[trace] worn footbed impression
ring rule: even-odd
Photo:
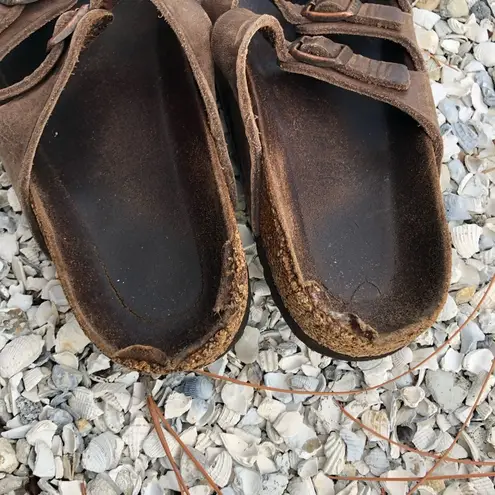
[[[445,243],[443,216],[436,167],[430,166],[435,161],[432,142],[416,121],[392,106],[308,77],[284,72],[278,67],[275,52],[259,32],[250,45],[248,60],[248,83],[256,115],[265,157],[264,165],[278,167],[277,186],[289,191],[290,201],[283,205],[293,222],[298,238],[298,259],[306,276],[322,284],[339,303],[341,312],[355,314],[381,333],[391,332],[428,319],[440,309],[449,275],[449,248]],[[400,46],[389,41],[375,38],[342,35],[330,37],[335,41],[349,45],[354,52],[374,59],[406,64],[411,68],[409,57]],[[281,20],[289,40],[297,38],[293,28],[283,21],[278,11],[269,0],[240,0],[240,6],[260,14],[269,13]],[[237,149],[246,149],[246,143],[235,132]],[[300,335],[301,331],[293,321],[291,327]],[[383,350],[377,349],[376,356],[383,354]],[[326,353],[332,351],[325,342]]]
[[[34,163],[31,187],[33,206],[62,279],[70,286],[71,301],[80,319],[89,321],[99,332],[89,336],[109,354],[135,344],[157,348],[170,357],[177,357],[204,340],[218,323],[218,315],[213,310],[219,290],[223,247],[227,239],[227,229],[215,191],[212,160],[217,158],[207,128],[204,107],[186,58],[174,33],[148,0],[123,0],[114,8],[114,21],[83,53],[43,133]],[[20,74],[11,73],[12,82],[21,78]],[[19,67],[19,72],[26,72],[29,68]],[[214,355],[220,349],[209,349]]]

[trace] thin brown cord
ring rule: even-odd
[[[246,382],[233,378],[212,373],[202,370],[195,370],[195,373],[216,379],[226,381],[232,383],[250,387],[254,389],[273,392],[284,393],[288,393],[296,395],[329,396],[355,395],[381,388],[396,381],[401,378],[410,374],[418,369],[424,364],[440,352],[454,340],[457,336],[475,316],[481,307],[495,282],[495,275],[489,283],[483,295],[478,303],[466,320],[457,330],[452,333],[450,337],[431,354],[416,365],[408,370],[380,384],[362,389],[333,392],[324,392],[300,390],[292,390],[270,387],[265,385]]]
[[[158,407],[156,403],[151,396],[148,396],[148,408],[154,412],[158,417],[161,421],[165,428],[173,437],[184,451],[184,452],[190,459],[205,478],[209,485],[211,489],[215,491],[219,495],[223,495],[221,490],[203,467],[191,452],[188,447],[177,434],[170,425]],[[157,428],[157,426],[155,426],[156,431],[161,431],[161,428]]]
[[[81,495],[87,495],[86,485],[85,482],[82,482],[80,486],[81,490]]]
[[[419,481],[423,478],[419,476],[405,477],[379,477],[357,476],[347,476],[327,475],[328,478],[335,481],[351,481],[374,482],[383,482],[390,481],[394,482],[415,481]],[[489,472],[487,473],[471,473],[451,475],[432,476],[428,478],[429,481],[450,480],[476,479],[478,478],[495,477],[495,472]]]
[[[484,380],[481,388],[472,407],[470,409],[467,417],[457,433],[451,445],[446,449],[442,455],[419,482],[409,491],[407,495],[411,495],[422,485],[429,479],[431,474],[436,470],[452,450],[456,444],[462,433],[466,428],[470,421],[488,383],[495,368],[495,358],[492,359],[491,367]]]
[[[148,395],[147,399],[147,403],[154,427],[156,432],[165,451],[167,457],[176,476],[177,480],[182,495],[190,495],[188,488],[176,464],[164,434],[160,425],[160,418],[155,407],[155,403],[152,397]]]

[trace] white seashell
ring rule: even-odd
[[[237,358],[242,362],[248,364],[255,362],[255,361],[258,356],[259,349],[258,347],[260,336],[260,331],[256,328],[247,325],[242,335],[235,345],[235,350]]]
[[[90,342],[82,330],[74,316],[70,315],[67,319],[67,321],[58,331],[55,342],[55,352],[60,353],[66,351],[76,354],[80,354]]]
[[[10,473],[14,472],[17,468],[19,464],[15,451],[11,444],[8,440],[4,438],[0,438],[0,473]]]
[[[448,321],[454,318],[458,313],[458,308],[456,303],[454,299],[448,293],[445,304],[437,318],[438,322]]]
[[[36,458],[33,470],[33,474],[41,478],[51,478],[55,477],[56,469],[54,456],[49,444],[45,443],[46,442],[40,440],[36,442],[35,446]]]
[[[327,477],[324,473],[320,471],[313,480],[313,482],[317,495],[335,495],[334,482]]]
[[[145,439],[143,442],[142,447],[143,452],[149,457],[153,459],[164,457],[166,456],[165,451],[155,430],[153,429]],[[180,447],[177,441],[162,427],[162,430],[171,452],[175,459],[180,451]]]
[[[481,419],[483,421],[484,421],[493,414],[493,410],[491,406],[489,406],[485,401],[478,406],[476,408],[476,412]],[[467,400],[466,398],[466,402],[467,404]]]
[[[465,402],[467,406],[473,406],[478,398],[484,382],[486,378],[486,372],[481,372],[476,375],[468,392]],[[477,408],[478,413],[479,413],[478,409],[482,406],[488,395],[495,384],[495,377],[491,375],[485,386],[484,390],[479,399],[479,405]]]
[[[182,383],[180,387],[180,391],[186,395],[194,398],[206,400],[210,399],[214,392],[214,386],[210,380],[203,376],[194,376],[192,377],[186,377]]]
[[[142,479],[131,466],[127,465],[122,465],[110,471],[109,474],[110,477],[121,490],[124,495],[139,495],[142,483]]]
[[[68,403],[72,410],[82,418],[91,422],[103,414],[103,412],[99,406],[95,403],[93,392],[83,387],[78,387],[72,391],[72,396],[69,400]]]
[[[316,495],[315,489],[311,480],[307,479],[293,478],[289,483],[287,487],[287,493],[290,495]]]
[[[463,369],[470,372],[474,374],[478,374],[484,371],[487,372],[490,370],[491,364],[494,357],[492,353],[489,349],[477,349],[470,352],[464,357],[463,362]]]
[[[127,411],[131,403],[131,394],[126,389],[126,383],[111,383],[101,382],[92,387],[91,391],[96,399],[101,399],[116,408],[125,412]]]
[[[165,406],[165,418],[169,419],[176,418],[181,416],[188,411],[190,407],[192,402],[192,398],[178,392],[172,392],[166,401]]]
[[[122,430],[124,423],[124,414],[122,411],[115,408],[109,404],[105,402],[103,418],[107,427],[110,431],[114,433],[118,433]]]
[[[289,412],[282,412],[277,419],[273,424],[276,431],[285,439],[293,437],[297,434],[303,423],[302,416],[296,411],[291,411]]]
[[[324,446],[324,449],[326,460],[325,464],[323,468],[323,472],[329,475],[339,475],[343,471],[345,464],[345,446],[344,442],[336,432],[332,432],[329,436]]]
[[[418,44],[420,48],[429,52],[433,54],[437,51],[439,42],[438,34],[434,31],[430,31],[423,28],[421,26],[415,25],[415,32]]]
[[[482,63],[486,67],[491,67],[495,66],[495,43],[491,42],[483,42],[475,45],[473,52],[476,59]]]
[[[27,442],[33,447],[38,441],[41,441],[51,446],[53,437],[57,429],[57,425],[51,421],[47,420],[43,420],[34,425],[27,434],[26,437]]]
[[[492,310],[495,309],[495,286],[492,286],[489,293],[484,300],[481,306],[482,309],[488,309]],[[471,305],[474,306],[478,305],[487,290],[486,286],[475,293],[471,301]]]
[[[227,430],[228,428],[233,427],[240,421],[241,415],[238,413],[229,409],[228,407],[224,406],[218,418],[217,419],[217,423],[223,430]]]
[[[229,482],[232,474],[232,470],[233,466],[232,457],[226,451],[222,451],[215,459],[210,467],[207,469],[208,473],[212,478],[215,483],[221,488],[225,487]]]
[[[204,415],[208,409],[208,403],[202,399],[196,398],[192,400],[191,405],[186,417],[186,421],[191,424],[197,423]]]
[[[108,357],[102,354],[98,353],[92,353],[89,357],[86,362],[86,369],[89,375],[96,373],[103,370],[110,368],[110,361]]]
[[[319,382],[318,378],[302,375],[293,375],[295,376],[289,377],[289,381],[291,388],[298,390],[313,391],[317,390],[318,386],[319,386]]]
[[[87,470],[99,473],[113,469],[117,466],[120,460],[124,446],[124,442],[119,437],[108,431],[93,438],[82,455],[82,467]]]
[[[264,376],[264,384],[270,387],[290,390],[290,386],[288,382],[288,375],[283,373],[266,373]],[[292,394],[288,393],[276,392],[271,392],[273,397],[284,403],[292,402],[293,398]]]
[[[129,448],[129,454],[132,459],[137,459],[142,449],[144,440],[148,435],[151,427],[144,417],[138,415],[134,420],[125,430],[122,435],[122,439]]]
[[[84,444],[83,440],[81,435],[73,423],[63,425],[62,433],[63,445],[64,443],[63,452],[65,454],[73,454],[81,448]]]
[[[495,489],[492,481],[488,478],[474,478],[469,483],[477,494],[490,495],[495,495]]]
[[[34,362],[41,354],[43,347],[43,339],[38,335],[32,334],[18,337],[11,341],[4,347],[0,353],[0,376],[4,378],[9,378],[21,371]]]
[[[447,23],[450,28],[454,33],[463,35],[464,33],[465,35],[466,29],[467,29],[465,24],[454,18],[448,18]]]
[[[246,414],[254,394],[254,390],[250,387],[230,383],[226,383],[222,389],[221,396],[224,403],[227,407],[233,411],[243,415]]]
[[[395,353],[391,356],[394,367],[400,369],[410,364],[413,359],[413,352],[409,347],[405,347]]]
[[[214,423],[218,417],[220,413],[220,406],[216,406],[214,401],[210,401],[207,406],[207,409],[203,416],[197,421],[197,426],[202,426]]]
[[[183,478],[186,484],[190,486],[194,484],[198,481],[202,479],[202,474],[190,458],[183,451],[181,455],[180,466],[180,471]],[[190,451],[194,457],[202,466],[206,465],[206,457],[200,452],[195,449],[190,449]]]
[[[415,386],[405,387],[405,388],[401,389],[401,396],[406,406],[413,408],[417,407],[420,402],[425,398],[425,391],[420,387]]]
[[[255,445],[249,446],[248,443],[236,435],[224,433],[220,433],[220,437],[226,450],[236,462],[245,467],[252,467],[256,460],[258,453],[257,449]]]
[[[368,427],[385,437],[388,438],[390,434],[390,423],[385,410],[376,411],[372,410],[368,410],[363,413],[361,420],[363,424]],[[365,432],[368,437],[370,441],[379,441],[383,442],[383,440],[376,436],[372,433],[366,430]]]
[[[463,258],[470,258],[480,250],[479,245],[480,236],[482,235],[483,229],[477,225],[473,224],[465,224],[454,227],[451,232],[452,242],[459,255]]]
[[[441,360],[440,364],[442,369],[446,371],[451,371],[456,373],[460,371],[462,366],[463,355],[450,347]]]
[[[278,356],[276,352],[272,349],[268,349],[260,352],[258,357],[258,361],[262,370],[266,372],[273,372],[278,370]]]
[[[417,449],[422,450],[430,450],[435,447],[436,439],[436,434],[432,427],[424,427],[418,429],[412,440],[413,443]]]
[[[380,483],[388,495],[405,495],[408,491],[408,482],[406,481],[399,482],[395,481],[386,481],[386,478],[396,478],[398,477],[407,478],[412,476],[410,472],[404,469],[400,468],[393,470],[389,471],[381,476],[385,481],[380,482]]]
[[[317,475],[318,471],[318,461],[315,457],[307,460],[302,461],[298,466],[297,472],[298,476],[304,479],[313,477]]]
[[[298,371],[303,364],[307,364],[310,360],[302,354],[296,354],[291,356],[283,357],[279,362],[279,368],[287,372],[292,372],[294,373]]]
[[[423,9],[413,8],[413,19],[414,23],[430,31],[436,23],[440,20],[440,16],[433,12]]]
[[[441,453],[443,452],[450,447],[453,441],[453,439],[451,435],[446,432],[440,431],[434,445],[435,451]]]
[[[29,432],[33,425],[31,424],[27,424],[29,425],[24,425],[17,427],[11,428],[7,430],[1,432],[1,435],[3,438],[15,440],[24,438],[28,432]]]
[[[267,397],[259,404],[257,412],[258,411],[258,415],[272,423],[277,419],[279,415],[285,412],[286,408],[285,404],[277,400]]]
[[[354,432],[352,430],[344,428],[340,431],[340,435],[342,439],[345,443],[347,448],[347,462],[354,462],[359,461],[362,457],[364,452],[364,448],[366,443],[366,435],[362,431]]]
[[[396,418],[395,424],[399,426],[408,425],[412,425],[417,415],[417,411],[408,407],[402,407],[398,410]]]
[[[235,476],[233,485],[237,492],[244,495],[257,495],[261,492],[262,488],[262,480],[260,474],[253,470],[242,467],[237,466],[234,468]]]
[[[42,380],[46,378],[47,375],[44,374],[41,368],[37,367],[35,368],[29,369],[23,372],[23,379],[25,391],[30,391],[34,389]]]
[[[78,359],[73,353],[66,351],[60,353],[52,355],[52,359],[57,363],[77,370],[79,363]]]
[[[379,476],[385,472],[389,469],[390,465],[387,455],[381,448],[375,447],[365,456],[364,460],[369,467],[371,473],[375,476]]]

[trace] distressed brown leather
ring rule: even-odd
[[[212,48],[215,61],[229,85],[238,107],[237,133],[245,136],[246,164],[252,223],[273,295],[289,325],[305,343],[321,352],[343,358],[369,359],[390,353],[409,343],[434,321],[446,298],[450,274],[450,243],[438,181],[442,154],[442,144],[428,78],[415,41],[408,29],[410,15],[404,13],[400,30],[347,22],[297,24],[297,31],[316,26],[314,34],[339,33],[390,39],[405,47],[411,56],[412,67],[357,57],[358,70],[347,71],[352,52],[327,38],[305,38],[288,42],[279,21],[271,15],[261,15],[263,1],[204,0],[203,5],[214,21]],[[366,104],[366,97],[399,110],[385,114],[396,120],[405,113],[404,128],[413,131],[405,175],[415,177],[413,156],[417,154],[425,181],[417,200],[407,188],[396,193],[407,204],[402,217],[393,220],[413,226],[417,221],[411,212],[427,198],[431,230],[420,228],[416,231],[431,245],[419,254],[413,246],[421,240],[406,232],[391,238],[395,250],[388,259],[377,250],[369,253],[380,260],[398,258],[395,263],[404,267],[396,284],[390,283],[383,298],[379,287],[360,273],[368,271],[380,274],[366,259],[353,259],[357,267],[341,271],[332,267],[325,281],[322,267],[332,265],[329,243],[339,245],[340,237],[359,238],[344,231],[353,229],[352,221],[343,222],[348,208],[372,216],[357,194],[362,177],[378,175],[380,163],[366,162],[359,171],[353,165],[354,157],[368,156],[358,149],[361,135],[371,134],[374,123],[364,120],[355,131],[354,143],[349,139],[353,131],[348,122],[359,120],[359,108],[354,108],[355,118],[342,114],[339,128],[338,112],[331,116],[318,109],[331,107],[332,101],[317,103],[325,87],[308,81],[308,77],[362,96],[353,100]],[[340,170],[333,188],[312,197],[314,204],[298,204],[294,198],[319,190],[318,177],[330,182],[334,166]],[[376,303],[353,303],[353,299],[363,288],[369,294],[377,292]],[[336,267],[352,259],[351,244],[335,258]],[[333,237],[323,237],[317,229],[335,221],[338,217]],[[428,260],[410,274],[407,264],[418,255]],[[381,127],[384,134],[375,138],[386,142],[398,128],[387,129],[386,118]],[[332,283],[346,293],[346,279],[355,292],[346,298],[333,289]],[[310,56],[304,59],[293,50],[302,44]],[[263,53],[262,49],[276,53],[279,71],[274,67],[273,57]],[[258,13],[240,7],[255,2]],[[322,247],[318,263],[312,258],[317,256],[314,245]],[[344,63],[335,65],[335,60],[344,50]],[[362,307],[371,317],[363,316],[354,306]],[[341,157],[332,150],[340,148],[346,153]],[[400,146],[407,146],[406,138],[399,137]],[[374,103],[368,105],[374,112],[381,107]],[[400,170],[403,164],[387,159]],[[314,133],[305,132],[305,120]],[[411,258],[398,254],[410,250]],[[383,270],[394,270],[392,261]],[[287,119],[284,125],[278,121],[282,115]],[[282,2],[287,9],[292,3]],[[302,89],[297,94],[298,80]],[[332,126],[325,121],[331,117]],[[382,179],[375,187],[382,187]]]
[[[197,159],[199,168],[211,157],[207,169],[192,169],[195,177],[190,187],[195,187],[203,179],[202,201],[212,200],[211,207],[204,210],[205,224],[199,228],[207,231],[216,220],[208,219],[216,216],[223,229],[212,234],[211,246],[205,245],[199,263],[207,263],[211,257],[222,261],[211,287],[204,287],[202,293],[217,292],[204,320],[167,337],[168,325],[144,319],[127,306],[135,299],[132,291],[116,288],[120,280],[100,259],[105,253],[97,251],[76,207],[77,196],[67,202],[62,179],[50,178],[54,169],[47,170],[46,177],[38,167],[49,164],[51,156],[45,156],[45,149],[56,147],[50,128],[52,121],[63,122],[64,109],[61,103],[73,97],[74,87],[82,87],[77,113],[67,117],[68,128],[87,114],[102,111],[98,106],[83,106],[86,99],[95,100],[96,89],[85,87],[85,78],[94,77],[89,71],[83,78],[79,73],[87,53],[98,53],[95,47],[111,27],[113,17],[111,12],[97,6],[108,6],[109,2],[92,2],[88,11],[84,11],[66,39],[55,45],[37,71],[14,85],[0,90],[5,102],[0,104],[0,157],[11,178],[24,210],[34,227],[39,226],[67,296],[80,324],[91,340],[110,357],[132,367],[155,373],[179,369],[193,369],[207,364],[227,351],[244,321],[248,301],[247,272],[233,208],[235,200],[235,182],[216,104],[213,63],[209,46],[211,22],[195,0],[160,0],[131,2],[124,0],[115,7],[115,16],[121,11],[133,22],[133,8],[140,9],[148,21],[168,25],[167,36],[173,35],[179,47],[175,56],[185,58],[188,70],[178,75],[193,82],[201,112],[191,124],[193,133],[190,140],[192,160]],[[64,12],[74,2],[43,0],[32,7],[39,14],[35,21],[31,5],[24,7],[23,12],[2,34],[2,58],[40,27]],[[133,120],[114,122],[103,128],[100,152],[91,130],[83,127],[85,134],[72,136],[74,149],[80,149],[84,143],[95,143],[95,152],[105,154],[105,162],[113,161],[112,152],[119,157],[132,136]],[[120,193],[144,215],[157,215],[157,229],[163,215],[174,217],[174,212],[152,211],[149,197],[136,197],[135,191],[124,182]],[[106,86],[104,71],[97,80],[104,92],[102,108],[114,92],[136,91],[138,102],[141,88],[126,80],[124,88]],[[70,11],[60,17],[53,33],[53,40],[72,22],[78,12]],[[156,140],[161,145],[169,139],[186,139],[189,129],[180,127],[167,136],[158,136]],[[136,167],[123,156],[119,164],[123,175],[136,175]],[[166,266],[168,253],[156,252],[156,266]],[[140,263],[139,259],[134,256],[112,270],[126,270],[126,263]],[[135,130],[151,137],[156,130],[153,122],[148,128]],[[115,177],[102,175],[102,181],[114,187]],[[111,122],[115,110],[111,109],[101,117]],[[155,163],[157,179],[163,180],[160,171],[161,163]],[[224,243],[217,252],[209,253],[222,239]],[[139,242],[139,235],[128,234],[133,243]],[[152,312],[144,294],[143,308]],[[153,257],[149,256],[142,265],[153,263]],[[149,294],[149,298],[161,299],[161,294]],[[60,149],[60,155],[71,151],[66,147]],[[110,53],[101,53],[101,59],[111,57]],[[125,61],[125,52],[115,58]],[[120,253],[121,246],[113,246],[115,252]],[[66,174],[78,173],[69,167]],[[118,128],[127,129],[120,137]],[[170,149],[172,155],[184,152]],[[204,128],[194,130],[201,121]],[[154,283],[154,273],[147,273]],[[157,10],[150,17],[150,9]],[[150,191],[150,199],[157,195]],[[147,175],[156,173],[151,169]]]

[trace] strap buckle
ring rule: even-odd
[[[311,65],[324,68],[333,68],[342,67],[347,64],[353,55],[353,52],[349,46],[333,42],[329,38],[311,37],[302,37],[293,42],[289,47],[289,54],[296,60]]]
[[[336,21],[352,17],[356,14],[353,8],[351,11],[351,6],[354,2],[351,1],[349,5],[346,10],[340,11],[330,12],[320,11],[316,10],[319,4],[318,0],[310,0],[303,8],[301,12],[302,16],[313,22],[317,22]]]

